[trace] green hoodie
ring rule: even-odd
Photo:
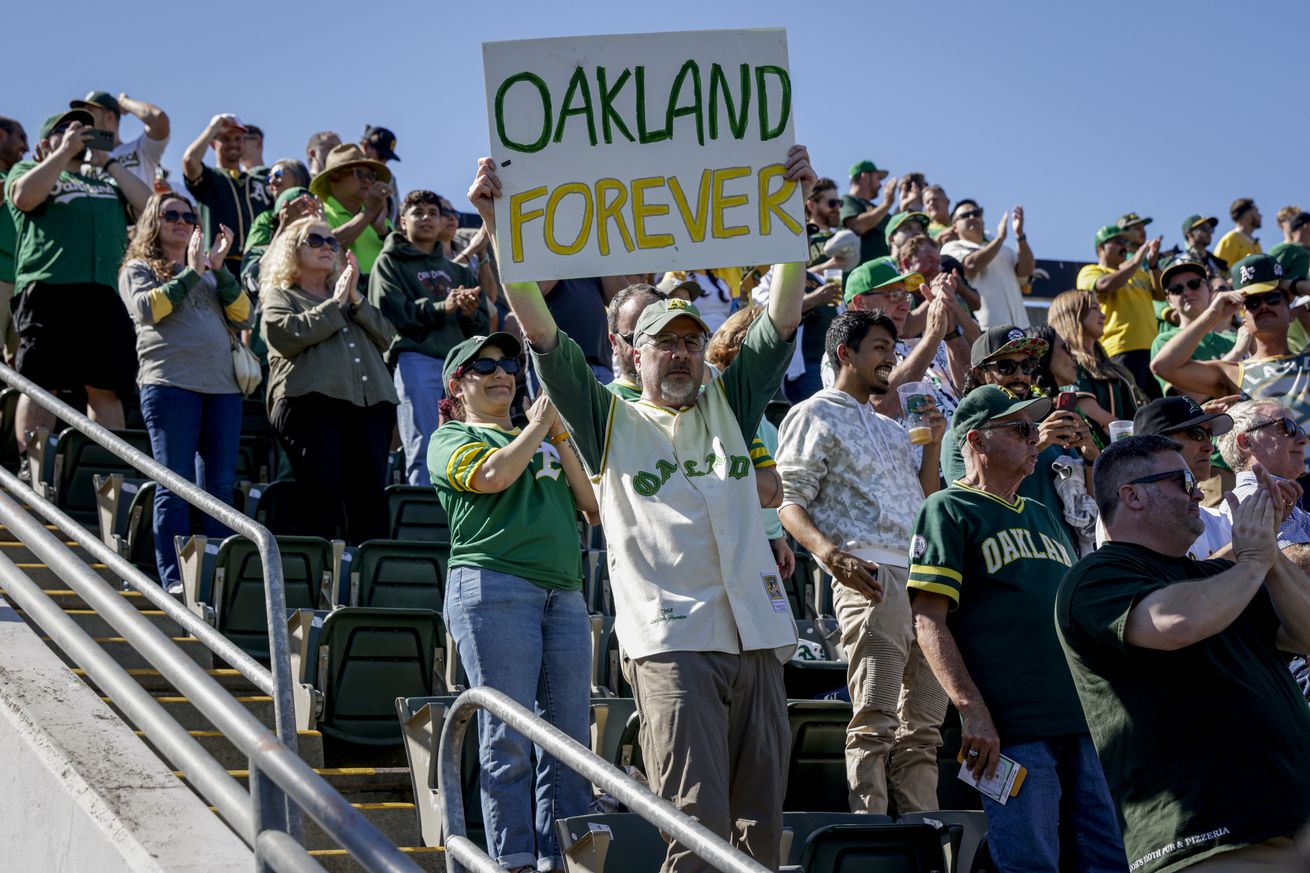
[[[370,300],[396,328],[398,333],[386,355],[388,364],[394,365],[397,356],[404,352],[416,352],[442,360],[451,348],[468,337],[489,332],[489,319],[486,307],[481,304],[471,317],[448,313],[444,303],[451,289],[476,287],[479,283],[471,270],[446,258],[437,251],[428,254],[412,246],[399,231],[389,234],[369,276],[368,295]]]

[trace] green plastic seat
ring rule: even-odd
[[[349,602],[351,606],[393,608],[423,608],[441,612],[443,603],[445,578],[450,546],[444,543],[391,540],[371,540],[359,545],[349,564],[350,591]]]
[[[852,712],[851,704],[843,701],[809,700],[789,700],[787,707],[791,738],[788,783],[783,805],[784,810],[807,811],[849,812],[849,805],[845,769],[845,739]]]
[[[573,844],[584,838],[594,827],[608,828],[611,839],[605,869],[634,873],[658,873],[667,853],[667,844],[662,837],[657,826],[634,813],[608,813],[583,815],[555,820],[555,826],[561,851],[567,853]]]
[[[93,477],[99,475],[103,478],[116,472],[128,479],[137,478],[141,475],[130,465],[77,430],[69,428],[60,433],[55,445],[51,483],[54,491],[56,505],[76,520],[94,528],[97,520],[95,487]],[[144,430],[117,430],[113,434],[149,456],[151,450],[148,433]]]
[[[391,485],[386,488],[389,518],[389,538],[396,540],[413,540],[431,542],[450,542],[449,520],[433,489],[429,487],[404,485]]]
[[[799,865],[802,851],[810,836],[819,829],[836,824],[889,824],[893,821],[890,816],[847,812],[783,812],[784,846],[785,850],[780,862],[785,865]]]
[[[264,660],[269,659],[267,612],[263,571],[258,550],[253,542],[241,536],[231,536],[219,545],[213,561],[213,573],[202,573],[199,600],[214,605],[216,628],[254,658]],[[323,587],[330,586],[333,576],[333,547],[329,541],[314,537],[276,537],[282,559],[287,609],[318,608]]]

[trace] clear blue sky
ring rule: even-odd
[[[133,3],[125,7],[79,1],[61,4],[13,2],[6,11],[4,64],[10,84],[0,97],[0,113],[20,119],[33,137],[42,118],[94,87],[160,104],[172,116],[173,137],[164,163],[176,173],[185,147],[214,113],[230,111],[266,130],[265,158],[302,157],[308,134],[330,128],[354,140],[370,122],[396,131],[401,188],[431,187],[462,205],[475,160],[488,146],[480,43],[491,40],[673,30],[783,26],[788,32],[798,140],[808,145],[819,173],[840,179],[853,161],[867,156],[896,174],[920,169],[956,199],[973,196],[987,208],[989,226],[1014,202],[1026,206],[1029,238],[1039,258],[1091,259],[1094,229],[1129,210],[1157,219],[1149,229],[1176,243],[1181,219],[1191,211],[1218,215],[1226,228],[1228,203],[1237,196],[1253,196],[1265,215],[1265,248],[1280,240],[1273,213],[1290,202],[1310,207],[1303,41],[1310,28],[1310,2],[1250,0],[1239,8],[1206,0],[1126,4],[1025,2],[777,2],[773,0],[663,0],[659,2],[338,2]]]

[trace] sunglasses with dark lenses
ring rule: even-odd
[[[326,246],[334,253],[340,251],[340,243],[335,237],[330,235],[326,236],[312,232],[305,237],[304,245],[315,249]]]
[[[1194,291],[1201,287],[1205,280],[1198,278],[1193,278],[1184,282],[1180,282],[1169,286],[1165,291],[1169,294],[1178,295],[1183,294],[1184,288]]]
[[[193,226],[198,223],[198,218],[195,212],[189,211],[182,211],[170,209],[162,212],[160,217],[165,221],[171,223],[183,223]]]
[[[1250,426],[1246,431],[1247,433],[1273,426],[1280,426],[1282,436],[1291,438],[1307,436],[1305,430],[1295,421],[1287,417],[1280,418]]]
[[[957,220],[975,218],[981,218],[983,214],[982,209],[971,209],[956,214],[955,219]]]
[[[1281,291],[1271,291],[1261,294],[1257,294],[1246,296],[1243,302],[1244,308],[1248,311],[1253,311],[1262,306],[1276,307],[1283,299],[1283,295]]]
[[[1197,492],[1198,484],[1189,469],[1183,469],[1170,471],[1137,478],[1126,483],[1128,485],[1147,484],[1165,481],[1176,481],[1181,489],[1190,497]]]
[[[826,200],[826,204],[827,208],[834,208],[839,207],[842,203],[841,198],[830,198]]]
[[[1021,440],[1028,440],[1033,434],[1035,427],[1032,421],[1025,419],[1020,419],[1014,421],[983,425],[975,429],[978,430],[994,430],[999,429],[1014,428]]]
[[[1196,425],[1186,429],[1170,432],[1175,439],[1197,442],[1211,443],[1213,435],[1209,429],[1200,425]]]
[[[484,358],[478,359],[463,366],[460,372],[467,372],[471,371],[484,376],[491,375],[498,368],[510,375],[516,375],[520,370],[520,361],[516,358],[505,357],[500,359]]]
[[[1032,375],[1038,367],[1039,363],[1037,358],[1029,357],[1018,361],[1011,359],[986,362],[980,366],[993,369],[1003,377],[1014,375],[1017,370],[1021,370],[1025,375]]]
[[[354,177],[358,180],[363,181],[373,182],[377,180],[377,173],[371,169],[358,167],[353,170]]]

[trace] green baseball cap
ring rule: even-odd
[[[888,221],[885,233],[885,240],[889,246],[893,234],[907,221],[914,221],[922,225],[925,233],[932,220],[926,213],[914,211],[912,212],[900,212],[892,216]]]
[[[1116,238],[1125,238],[1127,235],[1125,229],[1116,225],[1107,225],[1100,228],[1095,235],[1095,246],[1098,248],[1105,243]]]
[[[869,160],[860,160],[851,166],[849,177],[853,179],[866,172],[878,174],[885,174],[884,171],[879,170],[875,163]]]
[[[448,386],[463,365],[471,361],[476,360],[482,349],[488,346],[496,346],[508,357],[518,358],[522,352],[522,347],[518,339],[509,333],[496,332],[489,335],[471,337],[454,346],[446,355],[442,373],[443,386]]]
[[[310,190],[306,187],[293,187],[283,191],[276,199],[273,210],[274,216],[286,205],[302,195],[307,195],[314,196]]]
[[[91,91],[83,99],[70,101],[69,105],[71,109],[85,109],[92,106],[109,110],[121,117],[123,113],[121,106],[116,98],[107,92],[103,91]]]
[[[680,298],[670,298],[649,304],[640,314],[633,332],[633,344],[637,344],[641,337],[657,333],[671,322],[680,317],[687,317],[694,320],[706,334],[712,333],[695,305]]]
[[[66,122],[80,122],[89,127],[94,126],[94,120],[90,113],[83,109],[75,109],[54,114],[46,118],[39,129],[38,140],[45,140],[55,128]]]
[[[1141,217],[1133,211],[1120,216],[1115,223],[1119,228],[1126,229],[1136,225],[1144,226],[1152,223],[1153,219],[1149,217]]]
[[[978,429],[987,423],[1026,410],[1031,420],[1039,421],[1047,415],[1053,402],[1048,398],[1042,397],[1023,400],[1008,390],[994,385],[985,385],[974,389],[961,400],[953,415],[951,432],[958,445],[963,445],[969,431]]]
[[[922,275],[916,272],[901,274],[894,260],[885,256],[863,263],[847,276],[842,302],[848,303],[856,297],[890,285],[902,282],[909,284],[912,290],[917,290],[923,283]]]
[[[1209,224],[1212,230],[1217,227],[1219,222],[1216,217],[1204,217],[1198,214],[1191,214],[1183,221],[1182,228],[1182,232],[1184,236],[1193,229],[1203,224]]]
[[[1236,262],[1229,270],[1234,290],[1240,291],[1247,295],[1258,294],[1278,289],[1284,277],[1283,267],[1274,258],[1266,254],[1253,254]]]
[[[1198,272],[1204,279],[1208,274],[1206,267],[1202,264],[1190,258],[1180,257],[1175,259],[1166,266],[1161,275],[1160,285],[1166,292],[1173,277],[1179,272]]]

